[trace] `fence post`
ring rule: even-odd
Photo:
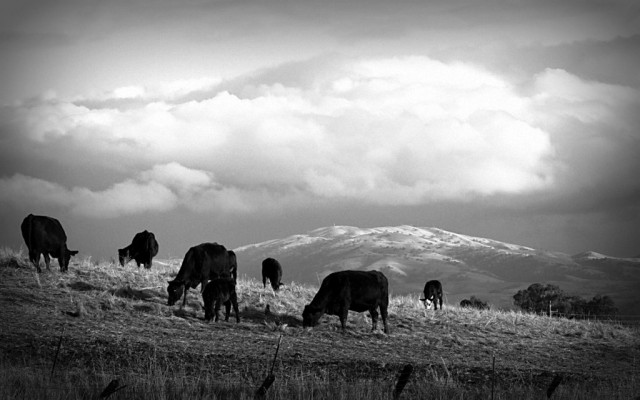
[[[561,375],[556,375],[547,390],[547,398],[551,398],[552,395],[556,389],[563,379]]]
[[[113,379],[102,392],[99,396],[100,399],[105,399],[111,396],[111,395],[127,386],[128,385],[119,386],[119,382],[117,379]]]
[[[254,399],[263,399],[265,396],[268,390],[275,380],[275,376],[273,372],[277,358],[280,345],[282,339],[282,335],[280,335],[271,368],[269,373],[258,390],[255,392]]]
[[[394,392],[394,397],[393,395],[394,400],[398,400],[404,388],[408,381],[414,367],[410,364],[407,364],[402,370],[398,378]]]
[[[495,379],[495,356],[496,355],[492,356],[492,373],[491,392],[491,400],[495,399],[494,398]]]
[[[59,341],[54,359],[51,372],[51,378],[53,377],[55,369],[57,362],[58,357],[62,342],[66,325],[63,325],[62,333],[61,333]]]

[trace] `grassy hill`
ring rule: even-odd
[[[37,274],[24,255],[5,248],[0,254],[0,398],[31,398],[64,399],[96,398],[113,378],[126,386],[109,398],[177,399],[182,398],[251,398],[268,373],[279,338],[281,345],[274,371],[277,378],[266,397],[276,399],[390,399],[400,369],[410,363],[414,369],[402,399],[490,399],[493,378],[495,399],[541,399],[555,375],[564,377],[553,398],[590,399],[598,398],[627,399],[640,395],[640,336],[637,328],[605,323],[548,318],[514,312],[468,310],[449,305],[441,312],[428,311],[426,316],[414,296],[391,296],[390,335],[370,331],[370,320],[363,314],[350,313],[347,332],[341,332],[337,317],[325,316],[313,331],[301,328],[301,309],[314,297],[317,287],[291,283],[276,295],[255,279],[241,278],[238,283],[241,322],[204,323],[200,291],[190,290],[186,308],[167,307],[166,284],[178,271],[179,262],[155,262],[151,270],[138,269],[133,262],[124,267],[107,263],[92,263],[90,258],[75,261],[64,275],[53,262],[52,270]],[[267,304],[272,312],[265,315]]]

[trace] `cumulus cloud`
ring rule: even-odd
[[[248,202],[244,193],[235,188],[226,188],[219,185],[212,179],[212,175],[204,171],[191,169],[175,163],[154,166],[152,169],[139,173],[135,178],[116,183],[104,190],[94,190],[84,187],[67,188],[62,185],[49,181],[20,174],[0,179],[0,201],[17,205],[32,207],[46,205],[66,209],[75,214],[95,218],[108,218],[144,212],[161,212],[168,211],[180,206],[196,211],[248,212],[254,210],[254,201]]]
[[[177,200],[176,195],[164,186],[154,182],[140,182],[132,180],[117,183],[107,189],[100,191],[95,191],[82,187],[76,187],[69,189],[56,183],[19,174],[10,177],[0,179],[1,197],[2,201],[19,205],[33,207],[41,205],[51,205],[61,208],[68,209],[73,213],[84,216],[102,218],[107,218],[149,211],[167,211],[175,207]]]
[[[99,209],[88,205],[105,204],[103,215],[170,209],[180,205],[200,212],[218,207],[237,212],[252,212],[266,207],[299,205],[311,199],[356,201],[383,205],[420,204],[442,200],[466,201],[489,195],[521,195],[558,189],[573,169],[581,156],[597,163],[602,154],[583,144],[576,145],[586,153],[576,157],[566,135],[575,135],[576,124],[605,143],[617,143],[602,127],[612,127],[633,136],[630,108],[638,103],[638,91],[579,79],[566,71],[550,70],[535,77],[527,88],[517,87],[486,70],[464,63],[443,63],[422,56],[289,65],[235,81],[203,84],[197,100],[174,93],[169,85],[149,98],[143,88],[119,88],[92,101],[51,98],[24,103],[12,109],[17,128],[26,141],[48,144],[60,159],[75,159],[64,147],[70,142],[85,155],[82,161],[128,172],[131,178],[100,191],[94,188],[65,189],[52,182],[42,182],[54,196],[35,189],[34,178],[18,175],[2,179],[2,186],[19,193],[30,193],[44,201],[68,204],[79,213],[90,214]],[[143,99],[134,105],[104,107],[110,100]]]

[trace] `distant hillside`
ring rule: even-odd
[[[512,295],[536,282],[558,284],[565,292],[589,299],[598,294],[611,296],[622,314],[640,314],[640,259],[615,258],[592,252],[586,252],[573,256],[562,253],[541,251],[528,247],[454,233],[435,228],[422,228],[405,226],[364,229],[347,226],[334,226],[314,230],[307,233],[245,246],[235,249],[238,256],[240,274],[260,279],[260,262],[267,257],[277,258],[284,267],[283,282],[319,283],[330,272],[346,269],[375,269],[384,272],[390,281],[391,291],[396,294],[418,294],[428,279],[442,280],[448,303],[456,303],[473,295],[491,303],[494,307],[509,308],[513,306]]]

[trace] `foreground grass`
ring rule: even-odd
[[[241,278],[238,283],[242,323],[204,324],[199,291],[190,291],[186,308],[166,307],[166,281],[176,275],[180,262],[155,263],[151,270],[84,259],[71,266],[68,274],[62,274],[54,268],[37,275],[21,253],[6,249],[0,251],[0,352],[0,398],[95,399],[112,379],[117,379],[125,387],[110,398],[171,399],[251,398],[269,371],[278,339],[282,336],[282,345],[274,371],[277,377],[266,398],[279,399],[390,399],[399,371],[408,363],[415,368],[401,398],[430,399],[488,399],[493,391],[494,399],[546,399],[546,389],[557,374],[564,378],[552,398],[583,399],[629,399],[640,395],[637,378],[640,367],[640,343],[637,330],[603,323],[548,318],[514,312],[482,311],[446,307],[443,312],[429,312],[425,317],[415,296],[392,296],[390,310],[391,335],[370,331],[370,321],[362,314],[350,313],[347,333],[340,332],[337,317],[324,317],[319,326],[310,332],[301,328],[301,310],[318,288],[290,282],[277,296],[253,279]],[[264,314],[267,304],[272,312]]]

